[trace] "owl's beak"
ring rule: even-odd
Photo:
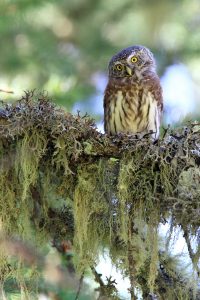
[[[126,66],[126,70],[129,76],[132,76],[132,69],[128,66]]]

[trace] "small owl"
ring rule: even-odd
[[[159,78],[156,72],[156,65],[153,55],[150,50],[143,46],[137,46],[139,45],[126,48],[113,56],[109,64],[109,80],[105,90],[104,101],[104,124],[105,132],[111,135],[122,132],[127,133],[152,133],[153,138],[157,139],[159,135],[159,130],[163,108],[163,104],[162,91]]]

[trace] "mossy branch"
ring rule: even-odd
[[[164,299],[174,299],[170,295],[178,295],[179,299],[190,299],[192,287],[181,283],[173,287],[174,291],[166,285],[160,292],[159,285],[161,281],[158,268],[159,256],[159,241],[158,230],[159,224],[169,222],[172,230],[179,225],[187,232],[186,239],[187,245],[190,237],[195,237],[200,225],[199,212],[200,186],[200,127],[198,123],[191,123],[186,127],[175,130],[168,128],[157,142],[153,142],[149,136],[118,135],[110,137],[97,131],[94,121],[88,116],[72,115],[57,107],[45,95],[27,91],[21,99],[12,104],[3,103],[0,112],[0,173],[0,203],[2,229],[9,235],[15,234],[40,246],[50,239],[70,240],[78,257],[74,262],[81,273],[96,263],[101,249],[108,249],[113,262],[126,274],[130,277],[132,286],[131,291],[133,299],[136,289],[140,288],[144,295],[164,294]],[[196,271],[199,252],[194,253],[189,248],[192,261]]]

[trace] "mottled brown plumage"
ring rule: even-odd
[[[162,112],[163,108],[163,104],[162,91],[159,78],[156,73],[156,67],[153,55],[150,50],[142,46],[132,46],[121,51],[112,58],[109,64],[109,80],[105,90],[104,103],[104,124],[105,132],[111,135],[122,132],[129,133],[152,132],[153,138],[158,138]]]

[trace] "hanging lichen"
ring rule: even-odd
[[[79,263],[81,266],[82,272],[87,267],[94,264],[97,259],[100,250],[102,246],[109,227],[107,216],[108,216],[109,205],[106,201],[101,185],[99,181],[101,169],[100,164],[87,164],[78,169],[78,175],[77,184],[75,188],[74,199],[74,210],[75,232],[75,248],[79,256]]]

